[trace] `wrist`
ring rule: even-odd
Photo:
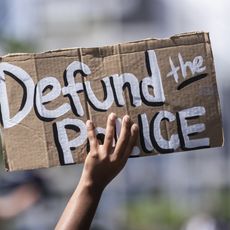
[[[83,177],[82,177],[79,182],[78,188],[77,189],[83,190],[83,191],[92,196],[96,197],[100,197],[103,192],[103,191],[105,187],[101,186],[99,186],[96,184],[91,180],[87,179]]]

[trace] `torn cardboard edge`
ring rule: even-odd
[[[1,108],[6,137],[6,166],[9,170],[28,169],[54,166],[65,164],[80,163],[84,161],[87,143],[84,121],[90,118],[100,125],[105,125],[104,119],[99,118],[104,111],[104,118],[110,110],[114,109],[121,115],[127,113],[144,128],[140,138],[139,145],[135,147],[134,156],[141,156],[210,147],[221,146],[223,142],[219,100],[216,87],[214,65],[208,33],[195,32],[188,34],[175,35],[168,39],[149,39],[110,46],[91,48],[64,49],[36,54],[12,54],[1,57],[3,61],[0,65],[0,80],[5,80],[5,75],[24,75],[24,80],[33,81],[29,97],[34,98],[28,115],[33,107],[37,109],[36,113],[51,120],[38,123],[34,120],[41,119],[34,114],[29,118],[18,119],[16,123],[25,122],[21,125],[12,125],[12,119],[7,121],[7,108],[2,106],[5,99],[1,100]],[[68,103],[64,102],[65,109],[58,111],[54,109],[47,112],[45,104],[52,102],[44,93],[46,86],[51,86],[57,90],[50,89],[56,95],[62,92],[63,96],[69,96],[76,99],[74,92],[68,90],[73,86],[76,90],[84,90],[84,112],[75,106],[77,113],[75,117],[69,118],[69,111],[73,112]],[[194,101],[186,102],[183,97],[183,93],[177,93],[183,88],[186,94],[199,91],[199,87],[202,94],[205,89],[205,84],[209,84],[209,99],[214,108],[209,108],[208,101],[204,100],[204,104],[212,114],[206,119],[215,118],[218,137],[210,133],[210,129],[205,129],[206,118],[201,119],[202,123],[189,125],[187,121],[195,116],[202,117],[206,112],[205,107],[199,104],[195,105]],[[20,140],[13,147],[10,139],[14,139],[16,133],[25,132],[22,126],[27,127],[36,122],[43,141],[34,144],[48,155],[35,152],[31,149],[34,158],[29,158],[27,153],[21,153],[19,149],[23,146]],[[80,83],[72,82],[60,87],[63,70],[69,79],[74,80],[76,71],[82,72]],[[81,139],[75,138],[75,145],[69,141],[66,129],[67,126],[80,130]],[[176,111],[169,95],[170,91],[180,96],[181,106],[185,110]],[[172,90],[172,81],[178,83],[178,78],[187,79],[176,90]],[[49,137],[54,135],[52,127],[61,130],[62,136]],[[198,142],[194,139],[189,140],[189,135],[198,132]],[[49,70],[52,78],[41,75],[45,69]],[[96,90],[87,79],[83,75],[92,77],[92,83],[96,83]],[[124,83],[130,83],[130,92],[123,90]],[[147,117],[154,113],[157,118],[152,118],[149,126]],[[176,119],[182,127],[170,126]],[[107,88],[106,94],[100,86],[100,80]],[[29,163],[21,162],[20,157],[29,159]],[[149,92],[149,85],[154,89],[154,96]],[[195,86],[194,79],[199,80],[200,87]],[[72,148],[78,148],[77,154],[72,153]],[[198,101],[202,101],[202,95],[196,95]],[[210,139],[206,137],[200,133],[211,134]],[[98,131],[103,133],[105,127],[99,127]],[[164,52],[172,53],[165,59]],[[28,72],[33,72],[30,66],[34,65],[34,75]],[[175,128],[179,130],[182,134],[175,134]],[[57,144],[63,149],[60,154]],[[66,59],[74,59],[78,61],[66,61]],[[189,91],[187,85],[193,83]],[[165,102],[171,110],[166,110]],[[53,60],[52,65],[45,63]],[[3,83],[0,87],[7,88]],[[76,102],[81,103],[82,97]],[[111,62],[105,60],[111,57]],[[129,102],[129,96],[134,100]],[[147,67],[144,71],[142,65]],[[51,119],[58,121],[52,123]],[[66,69],[62,68],[63,62]],[[72,71],[69,76],[67,71]],[[39,90],[39,95],[34,93]],[[192,46],[191,50],[186,46]],[[120,110],[121,106],[126,109]],[[158,129],[154,128],[157,123]],[[182,56],[180,49],[184,52]],[[47,61],[42,64],[43,59]],[[10,88],[11,92],[15,88]],[[102,98],[103,93],[106,98]],[[54,111],[58,112],[54,116]],[[188,128],[183,130],[183,126]],[[27,151],[27,147],[22,148]],[[53,106],[57,107],[58,103]],[[139,114],[137,119],[136,114]]]
[[[83,49],[91,51],[91,50],[96,49],[100,49],[101,53],[102,56],[104,52],[104,51],[108,49],[109,50],[113,50],[114,48],[115,47],[120,45],[129,47],[137,44],[144,41],[145,42],[151,41],[155,42],[155,49],[165,48],[173,46],[182,45],[189,45],[201,43],[205,42],[210,43],[209,33],[207,32],[199,31],[201,32],[194,32],[180,33],[172,36],[168,38],[148,38],[140,40],[133,41],[129,41],[124,43],[118,43],[113,45],[109,45],[96,47],[78,47],[64,48],[51,50],[37,53],[10,53],[2,56],[0,59],[2,62],[2,58],[10,57],[11,58],[19,56],[25,56],[32,55],[30,56],[36,55],[36,54],[40,56],[47,55],[50,57],[49,55],[52,53],[51,57],[55,55],[52,54],[58,53],[65,51],[71,51],[79,49]],[[160,42],[163,44],[159,45],[156,44]],[[196,38],[194,41],[194,36],[196,36]]]

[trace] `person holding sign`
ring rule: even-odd
[[[134,124],[128,115],[125,115],[122,120],[121,132],[115,147],[113,147],[113,139],[115,131],[116,114],[112,113],[108,117],[107,121],[105,137],[103,145],[100,145],[96,137],[95,128],[92,121],[88,120],[86,124],[87,128],[87,133],[90,145],[90,151],[85,161],[84,167],[80,181],[77,187],[67,205],[55,229],[57,230],[70,229],[77,229],[81,230],[85,229],[89,229],[101,196],[104,189],[121,170],[125,165],[129,156],[131,153],[133,148],[136,143],[138,135],[138,128],[137,124]]]

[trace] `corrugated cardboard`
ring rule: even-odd
[[[0,97],[3,128],[5,165],[9,171],[46,167],[83,162],[88,152],[85,124],[87,119],[92,119],[100,135],[105,127],[107,116],[110,112],[115,112],[120,119],[127,113],[140,125],[140,135],[132,156],[143,156],[180,151],[221,146],[223,142],[221,118],[212,52],[208,33],[199,32],[177,35],[167,39],[150,39],[104,47],[90,48],[79,48],[50,51],[39,54],[12,54],[1,57],[0,70]],[[9,106],[10,120],[22,110],[27,100],[31,107],[25,117],[19,122],[12,120],[7,124],[5,102],[7,97]],[[56,118],[43,117],[44,113],[39,111],[40,106],[48,110],[54,110],[64,105],[66,109],[59,109],[64,114]],[[28,76],[34,84],[28,87],[33,92],[30,96],[26,95],[25,80],[16,80],[20,74]],[[44,79],[51,79],[56,85],[52,87],[44,85],[44,90],[39,94]],[[56,93],[51,101],[47,103],[42,103],[46,95]],[[76,92],[75,99],[66,93],[69,89]],[[74,81],[78,85],[69,86],[68,80]],[[74,106],[72,101],[79,97],[78,105]],[[76,142],[68,145],[74,138],[78,138]],[[119,135],[119,119],[117,125],[117,135]],[[68,122],[63,127],[63,121]],[[3,93],[5,87],[7,95]],[[76,124],[71,126],[70,121]],[[62,144],[66,141],[67,145]],[[103,137],[102,133],[99,137]]]

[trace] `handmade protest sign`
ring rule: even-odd
[[[114,139],[114,144],[119,135],[121,118],[127,113],[139,126],[140,131],[137,145],[130,156],[134,157],[168,153],[221,146],[223,142],[220,108],[216,83],[212,52],[208,33],[188,33],[161,40],[149,39],[111,46],[92,48],[80,48],[51,51],[39,54],[12,54],[1,57],[0,68],[0,97],[1,121],[3,128],[5,164],[8,170],[31,169],[84,162],[89,147],[87,142],[86,119],[92,119],[95,124],[98,138],[103,141],[107,116],[111,112],[115,112],[119,118],[116,124],[116,133]]]

